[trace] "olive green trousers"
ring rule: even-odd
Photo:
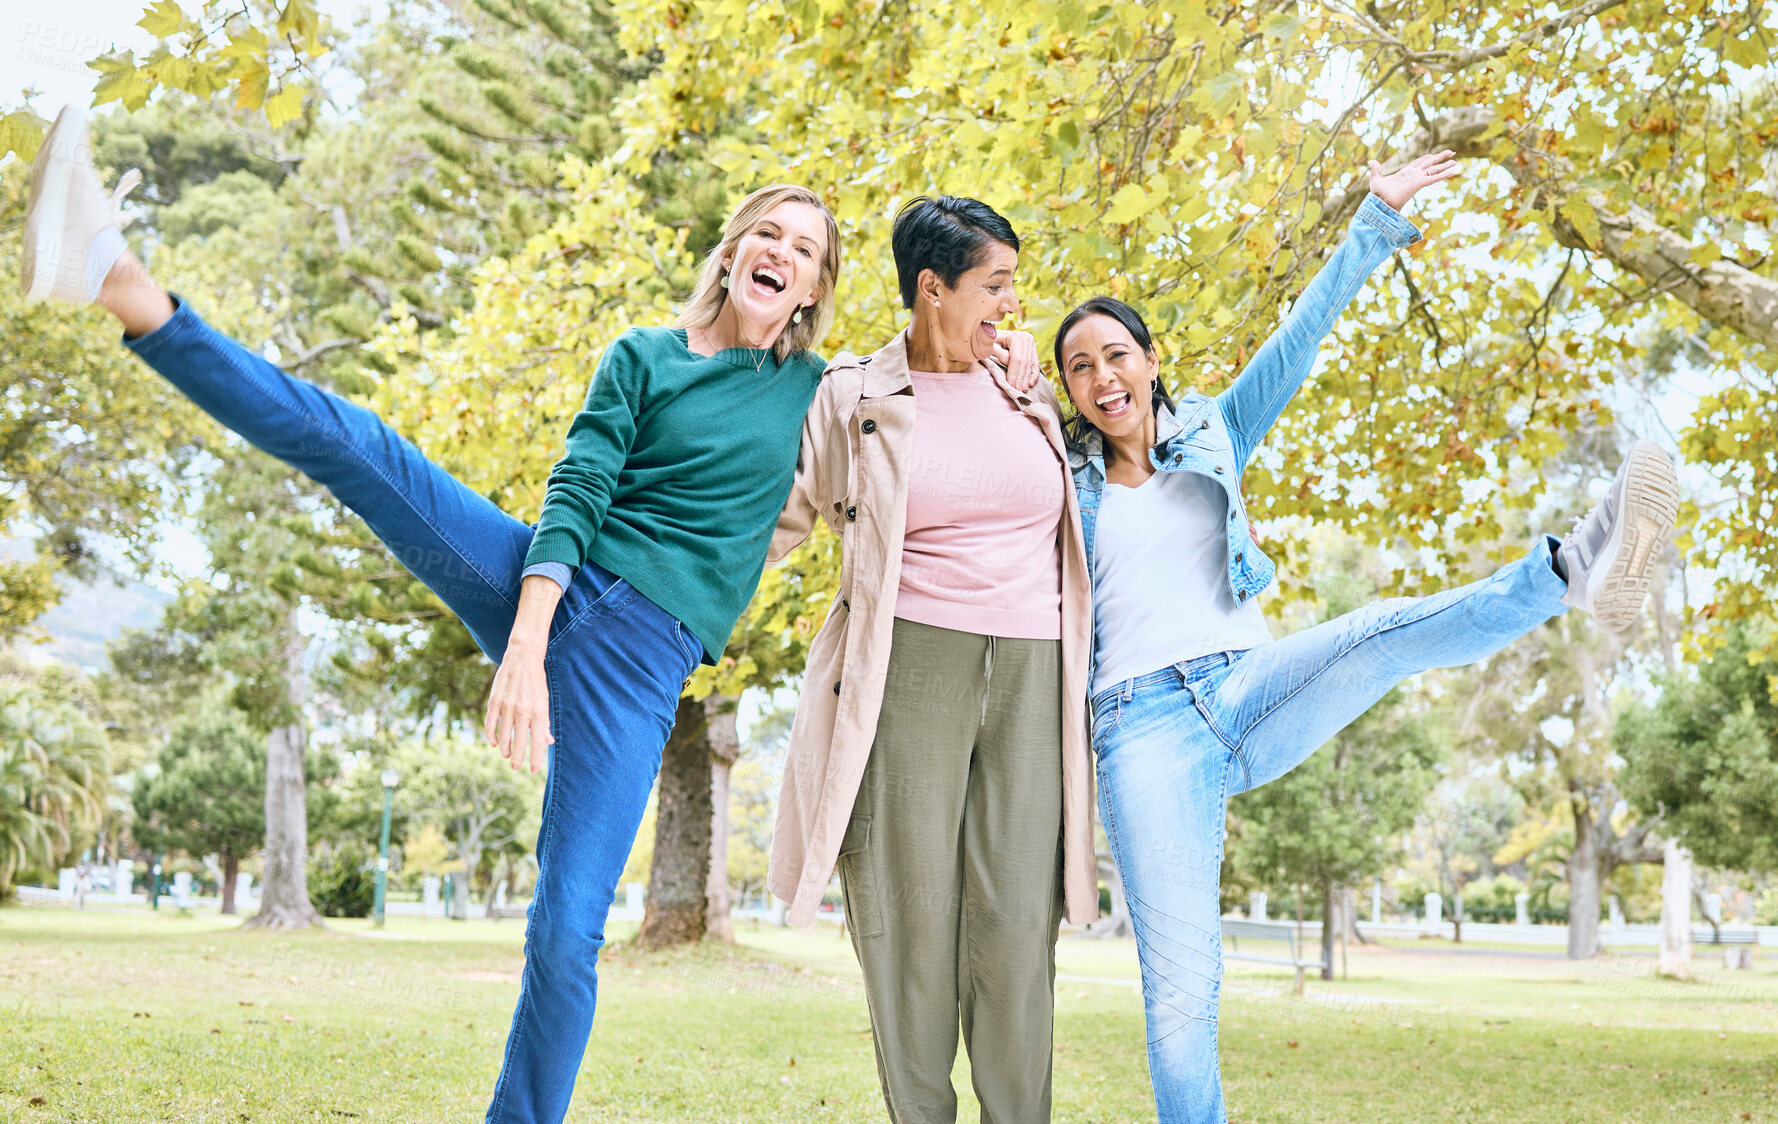
[[[1054,953],[1061,916],[1061,690],[1059,641],[994,638],[896,620],[879,725],[839,857],[847,920],[863,972],[880,1078],[890,1118],[896,1124],[953,1124],[958,1100],[951,1078],[961,1028],[984,1124],[1033,1124],[1050,1120]]]

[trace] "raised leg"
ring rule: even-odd
[[[512,626],[524,557],[533,532],[433,463],[373,413],[295,377],[211,328],[186,304],[175,302],[173,313],[146,335],[124,338],[127,346],[219,423],[326,487],[346,506],[361,517],[401,563],[433,590],[469,629],[483,651],[498,663]],[[567,620],[584,602],[587,590],[578,581],[556,619]]]
[[[1195,695],[1211,726],[1234,753],[1237,765],[1233,791],[1246,791],[1284,775],[1409,676],[1431,669],[1467,665],[1488,657],[1560,612],[1567,583],[1552,569],[1551,539],[1540,538],[1528,554],[1481,581],[1426,597],[1386,600],[1239,655],[1225,678],[1200,688]]]

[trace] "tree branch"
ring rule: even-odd
[[[1545,161],[1526,160],[1519,150],[1505,157],[1496,154],[1488,136],[1497,119],[1491,107],[1468,105],[1431,120],[1431,128],[1416,131],[1382,163],[1390,172],[1425,152],[1449,147],[1461,158],[1491,159],[1507,170],[1524,188],[1539,188],[1558,203],[1552,232],[1558,245],[1594,254],[1686,304],[1702,317],[1768,347],[1778,347],[1778,279],[1769,278],[1724,256],[1699,266],[1692,255],[1702,244],[1661,225],[1651,212],[1632,204],[1616,210],[1598,190],[1571,188],[1560,171]],[[1319,225],[1323,230],[1343,228],[1364,198],[1362,186],[1328,196]],[[1593,208],[1601,234],[1597,245],[1591,244],[1561,212],[1561,203],[1576,198]]]
[[[1518,47],[1530,45],[1581,23],[1611,8],[1624,5],[1628,0],[1591,0],[1568,13],[1545,20],[1517,36],[1491,45],[1453,50],[1415,50],[1363,13],[1355,10],[1352,14],[1399,52],[1404,60],[1426,71],[1451,73],[1506,54]]]

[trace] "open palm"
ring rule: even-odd
[[[1385,174],[1381,164],[1374,160],[1369,162],[1369,190],[1394,209],[1399,210],[1422,188],[1453,178],[1460,172],[1454,158],[1454,149],[1422,155],[1393,172]]]

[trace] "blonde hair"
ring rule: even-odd
[[[834,320],[835,294],[841,263],[838,223],[821,199],[808,189],[796,185],[777,184],[758,189],[745,198],[727,220],[720,243],[705,257],[692,293],[673,326],[683,328],[706,328],[717,319],[728,294],[721,282],[725,273],[724,256],[733,256],[740,241],[766,213],[783,202],[799,202],[818,209],[826,221],[827,245],[821,256],[817,288],[820,294],[814,304],[802,310],[801,323],[787,323],[773,344],[774,359],[781,362],[794,353],[809,350],[826,336]]]

